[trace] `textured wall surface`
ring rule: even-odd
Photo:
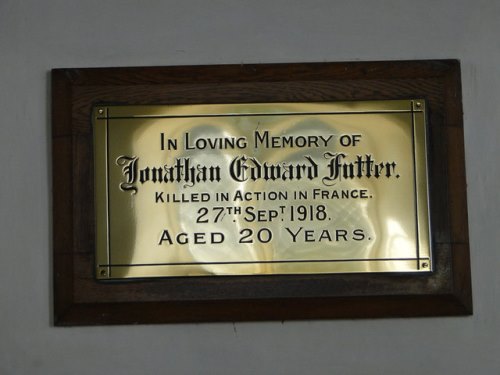
[[[500,170],[499,166],[500,120],[500,3],[496,1],[304,1],[154,0],[70,1],[0,0],[0,239],[0,374],[138,374],[173,373],[186,374],[261,373],[284,374],[322,373],[355,374],[500,374],[500,279],[498,270],[500,263]],[[86,67],[200,64],[411,59],[460,58],[462,70],[474,308],[473,317],[443,318],[207,324],[81,328],[56,328],[51,326],[51,190],[49,70],[58,67]]]

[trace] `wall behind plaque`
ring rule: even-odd
[[[421,374],[491,374],[500,372],[499,264],[500,184],[498,145],[500,141],[500,78],[498,62],[500,58],[500,3],[493,1],[308,1],[117,1],[67,1],[1,0],[0,5],[0,149],[1,172],[0,195],[0,373],[17,374],[167,373],[264,373]],[[65,328],[51,327],[51,194],[49,92],[48,71],[57,67],[121,66],[404,59],[459,58],[462,62],[463,94],[474,305],[473,317],[344,321],[322,321]]]

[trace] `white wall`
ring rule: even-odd
[[[499,272],[500,258],[500,158],[497,153],[500,140],[500,1],[318,1],[143,0],[83,1],[0,0],[0,251],[0,374],[142,374],[169,373],[194,374],[251,373],[295,374],[310,373],[363,374],[500,374],[500,283]],[[50,127],[48,73],[50,68],[196,64],[412,59],[461,58],[462,65],[471,252],[475,311],[473,317],[344,321],[319,321],[254,323],[62,328],[51,327],[51,192]]]

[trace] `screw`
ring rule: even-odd
[[[425,262],[423,263],[422,264],[422,268],[428,268],[429,264]]]
[[[98,112],[98,114],[103,114],[104,112],[104,110],[103,109],[99,109]]]
[[[101,277],[102,276],[106,276],[106,270],[102,269],[100,272]]]
[[[420,102],[416,102],[416,107],[419,108],[421,107],[421,103]]]

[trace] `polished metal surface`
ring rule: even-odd
[[[104,279],[181,276],[377,272],[430,272],[432,268],[427,191],[425,101],[413,100],[328,103],[286,103],[162,106],[96,106],[93,112],[96,198],[96,278]]]

